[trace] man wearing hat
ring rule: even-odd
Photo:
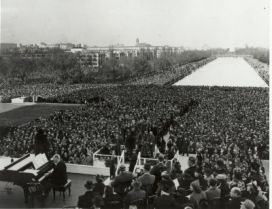
[[[125,205],[128,206],[135,204],[137,205],[138,202],[143,201],[144,201],[144,200],[146,196],[146,192],[141,189],[142,183],[138,181],[134,181],[133,183],[132,181],[132,185],[133,189],[129,192],[128,193],[125,198],[124,201]]]
[[[102,176],[98,175],[96,177],[96,182],[97,182],[94,186],[94,192],[98,193],[102,196],[103,196],[105,187],[105,185],[104,185]]]
[[[128,171],[126,171],[126,168],[124,164],[121,164],[119,170],[120,168],[119,172],[120,171],[119,175],[114,178],[112,182],[112,186],[114,187],[115,192],[121,195],[124,195],[126,188],[129,187],[134,177],[132,173]]]
[[[139,177],[138,180],[139,181],[141,182],[143,186],[149,185],[153,185],[155,181],[155,176],[150,174],[151,165],[147,163],[144,166],[144,174]]]
[[[99,201],[99,199],[102,206],[103,204],[103,200],[100,194],[93,191],[94,187],[94,185],[92,181],[87,181],[84,186],[85,186],[86,190],[85,194],[80,196],[79,197],[77,205],[80,208],[89,208],[93,207],[94,203]]]

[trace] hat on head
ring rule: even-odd
[[[85,188],[89,190],[90,189],[92,189],[94,185],[92,181],[87,181],[84,186],[85,186]]]
[[[158,157],[158,159],[161,163],[164,159],[164,157],[161,153]]]
[[[180,186],[179,186],[177,190],[177,193],[183,196],[186,196],[186,190]]]
[[[96,177],[96,181],[100,183],[103,182],[103,179],[101,175],[97,175]]]
[[[148,171],[150,171],[151,167],[151,165],[147,163],[144,165],[144,169]]]
[[[248,209],[254,209],[255,207],[255,206],[254,202],[248,199],[247,199],[243,202],[241,202],[242,206],[243,204],[245,208]]]
[[[131,185],[132,185],[133,188],[140,188],[142,185],[142,183],[136,180],[137,181],[133,181]]]
[[[120,167],[120,171],[125,171],[126,169],[125,165],[123,164],[121,164]]]

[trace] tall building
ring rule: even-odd
[[[113,57],[119,61],[122,57],[137,57],[141,55],[148,57],[148,59],[157,58],[163,54],[167,54],[180,53],[184,51],[183,47],[160,46],[153,46],[147,43],[141,43],[137,37],[135,46],[125,46],[120,44],[114,45],[107,47],[101,47],[93,46],[95,47],[75,48],[71,49],[70,52],[78,54],[78,58],[81,65],[90,66],[96,68],[100,66],[106,58],[107,59]]]

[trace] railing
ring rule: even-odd
[[[138,153],[138,154],[136,163],[134,167],[133,173],[135,173],[138,168],[142,168],[143,165],[147,163],[148,163],[152,166],[155,166],[157,164],[158,160],[155,158],[147,158],[141,157],[141,152]],[[166,163],[167,170],[170,172],[173,166],[173,162],[175,158],[176,159],[178,160],[179,155],[179,151],[177,151],[174,156],[171,160],[167,160]]]
[[[119,159],[120,157],[119,155],[107,154],[99,154],[102,148],[98,150],[93,154],[93,160],[94,164],[99,161],[104,162],[107,160],[111,159],[113,157]]]
[[[155,158],[143,158],[142,156],[140,160],[141,164],[142,165],[143,165],[147,163],[151,165],[152,166],[156,165],[158,160]]]
[[[123,150],[121,154],[121,156],[117,156],[117,165],[115,173],[116,177],[118,174],[118,172],[121,165],[125,163],[125,151]]]
[[[137,169],[137,168],[141,167],[141,152],[139,152],[137,156],[137,160],[133,170],[134,175],[135,173]]]

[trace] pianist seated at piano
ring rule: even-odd
[[[60,187],[65,185],[67,181],[67,174],[66,167],[65,163],[61,160],[61,158],[59,154],[56,154],[52,157],[53,161],[53,170],[46,178],[43,184],[44,188],[44,195],[47,195],[52,187]]]

